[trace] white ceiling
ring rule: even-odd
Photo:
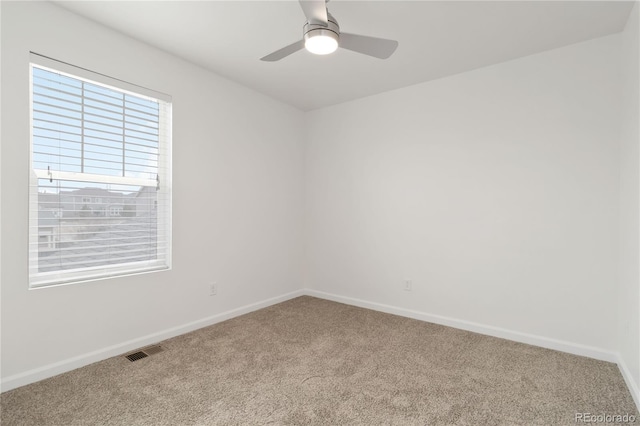
[[[341,49],[329,56],[316,56],[302,50],[278,62],[262,62],[259,58],[301,38],[305,18],[297,1],[281,1],[55,1],[63,7],[212,71],[303,110],[310,110],[466,71],[621,31],[630,13],[632,2],[560,1],[496,1],[357,1],[333,0],[327,5],[343,31],[399,40],[399,47],[390,59],[381,60]]]

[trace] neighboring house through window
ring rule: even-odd
[[[171,259],[171,100],[169,96],[31,53],[31,164],[29,226],[29,280],[31,288],[170,268]]]

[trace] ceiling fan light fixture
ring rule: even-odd
[[[327,11],[326,4],[330,0],[298,0],[307,20],[303,27],[303,39],[295,42],[275,51],[260,60],[270,62],[280,60],[304,48],[313,54],[322,55],[331,54],[339,47],[380,59],[387,59],[393,54],[398,45],[398,41],[342,32],[341,33],[338,21]]]
[[[332,53],[336,51],[338,47],[338,35],[333,31],[325,29],[317,29],[307,32],[304,37],[305,39],[305,48],[311,53],[319,55],[324,55]]]

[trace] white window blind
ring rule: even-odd
[[[170,268],[171,255],[171,104],[169,96],[33,54],[31,58],[31,163],[29,217],[29,275],[31,288]]]

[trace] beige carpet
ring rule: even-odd
[[[133,363],[120,356],[1,394],[1,425],[257,425],[270,424],[301,425],[380,425],[575,425],[575,413],[639,415],[616,365],[608,363],[309,297],[301,297],[160,343],[165,351]]]

